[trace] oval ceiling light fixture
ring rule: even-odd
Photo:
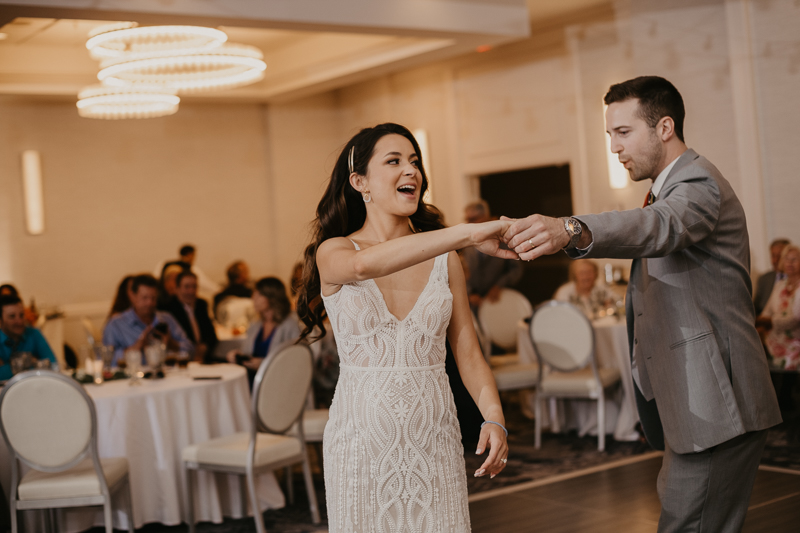
[[[156,26],[140,27],[134,22],[125,22],[98,27],[90,33],[86,46],[93,58],[99,60],[120,59],[132,56],[145,55],[153,57],[178,53],[186,53],[206,51],[222,46],[228,38],[224,32],[213,28],[193,26]]]
[[[101,85],[95,85],[84,88],[78,95],[77,107],[79,115],[86,118],[109,119],[150,118],[172,115],[177,112],[180,99],[173,90],[157,86],[141,85],[125,87],[113,87]]]
[[[110,59],[103,61],[97,78],[106,85],[115,87],[134,86],[138,84],[153,84],[167,87],[181,93],[228,89],[256,82],[262,79],[267,66],[263,59],[262,51],[253,46],[229,43],[209,50],[184,53],[176,51],[169,55],[156,55],[136,54],[116,60]]]

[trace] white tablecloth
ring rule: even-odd
[[[135,527],[142,527],[145,523],[158,522],[167,525],[177,525],[183,521],[183,495],[185,490],[181,456],[182,449],[191,444],[250,429],[250,398],[245,370],[238,365],[215,365],[222,380],[192,380],[186,370],[169,371],[165,380],[141,380],[141,386],[129,386],[128,380],[113,381],[98,385],[87,385],[86,390],[95,401],[98,424],[99,457],[128,457]],[[241,517],[241,500],[239,477],[200,472],[194,477],[195,513],[196,520],[220,523],[224,516]],[[80,531],[102,523],[102,511],[80,508],[61,511],[61,531]],[[263,509],[285,506],[284,496],[273,474],[260,475],[258,490]],[[115,501],[114,523],[115,529],[128,529],[121,501]],[[8,490],[10,471],[3,473],[4,488]]]
[[[639,435],[635,429],[638,419],[633,388],[626,324],[612,317],[608,317],[593,322],[596,343],[595,350],[599,367],[619,368],[621,379],[621,388],[606,400],[606,433],[613,433],[615,439],[625,441],[638,439]],[[597,411],[595,402],[584,400],[560,400],[559,405],[559,418],[557,426],[564,430],[577,429],[580,435],[597,435]],[[537,362],[530,337],[528,324],[521,320],[518,326],[518,352],[522,362]]]

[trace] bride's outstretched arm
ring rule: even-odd
[[[479,224],[462,224],[438,230],[414,234],[394,239],[357,251],[349,240],[343,237],[329,239],[320,245],[316,255],[321,279],[324,284],[332,286],[385,276],[430,259],[449,251],[474,246],[482,252],[507,259],[518,259],[517,254],[500,246],[504,234],[512,222],[496,220]]]
[[[500,426],[506,427],[498,392],[492,372],[484,358],[475,332],[467,295],[465,278],[462,266],[457,254],[453,252],[448,256],[448,267],[450,288],[453,295],[452,315],[447,333],[464,384],[477,405],[486,421],[492,421],[482,428],[476,453],[481,454],[488,448],[490,453],[475,475],[480,476],[488,473],[494,478],[505,466],[504,461],[508,454],[507,440],[504,430]]]

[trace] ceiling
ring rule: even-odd
[[[227,33],[230,41],[256,46],[263,51],[268,66],[264,80],[246,87],[203,95],[207,98],[246,101],[275,101],[291,99],[353,83],[367,78],[445,58],[472,52],[480,45],[494,46],[527,38],[530,24],[609,1],[593,0],[405,0],[342,0],[334,4],[352,8],[346,24],[332,20],[339,16],[319,11],[335,3],[325,0],[294,0],[290,3],[258,3],[254,6],[279,5],[287,9],[271,12],[254,8],[246,13],[231,13],[225,0],[183,0],[175,2],[112,0],[69,0],[38,2],[25,0],[0,4],[0,94],[34,97],[53,97],[74,99],[81,88],[97,82],[98,63],[90,58],[85,46],[88,33],[95,27],[118,21],[135,21],[141,24],[176,23],[198,24],[217,27]],[[132,5],[144,8],[135,12],[117,9]],[[411,6],[419,16],[409,17],[407,11]],[[175,7],[172,12],[165,12],[164,5]],[[326,17],[334,22],[325,24],[320,21]],[[319,9],[308,11],[316,3]]]

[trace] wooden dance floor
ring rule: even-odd
[[[651,454],[642,457],[559,477],[489,492],[476,494],[469,499],[473,533],[565,533],[578,532],[601,533],[652,533],[656,531],[660,508],[656,490],[656,481],[661,462],[660,454]],[[800,472],[761,467],[757,476],[744,529],[746,533],[765,532],[800,532]]]

